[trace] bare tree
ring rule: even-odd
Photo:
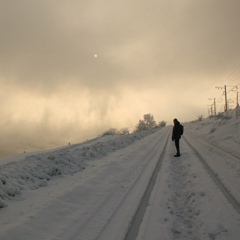
[[[136,125],[135,132],[138,132],[147,130],[154,129],[157,125],[154,119],[153,115],[149,114],[145,114],[143,117],[143,120],[139,120],[138,124]]]
[[[135,128],[135,132],[139,132],[148,130],[148,128],[145,122],[143,121],[145,120],[139,120],[139,121]]]
[[[156,127],[156,123],[152,114],[148,113],[150,114],[145,114],[144,117],[144,121],[148,128],[148,129],[152,129]]]

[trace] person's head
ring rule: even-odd
[[[175,118],[174,120],[173,120],[174,125],[175,124],[179,121]]]

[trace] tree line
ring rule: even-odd
[[[132,132],[139,132],[146,131],[158,128],[164,127],[166,126],[166,122],[164,121],[160,121],[158,124],[155,120],[153,115],[149,113],[143,115],[143,119],[140,119],[135,127],[134,131]],[[125,135],[130,133],[131,132],[127,129],[129,128],[123,128],[119,130],[115,128],[111,128],[101,134],[101,136],[112,135]]]

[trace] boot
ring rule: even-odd
[[[177,149],[177,151],[176,155],[173,156],[175,157],[180,157],[181,155],[179,149]]]

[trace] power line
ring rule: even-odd
[[[235,75],[240,75],[240,71],[237,70],[240,70],[240,63],[232,72],[232,73],[228,76],[226,81],[228,81],[228,79],[233,81],[229,82],[230,85],[231,83],[232,82],[236,80],[234,78],[237,76]]]
[[[215,96],[213,104],[210,105],[209,113],[216,115],[216,104],[222,102],[224,102],[223,107],[225,112],[227,113],[230,106],[231,105],[236,101],[236,109],[238,109],[239,105],[238,91],[240,84],[240,63],[228,76],[223,82],[224,82],[224,84],[220,84],[220,86],[215,86],[214,94],[216,97],[216,91],[219,90],[223,90],[217,99]],[[232,92],[234,92],[236,94],[236,100],[233,100],[234,96],[233,98]]]
[[[237,81],[239,79],[240,75],[240,71],[234,75],[231,79],[233,81],[229,82],[229,84],[233,84],[233,82]]]
[[[221,80],[221,84],[219,84],[219,86],[228,85],[228,87],[232,87],[230,86],[231,84],[233,88],[236,87],[240,86],[240,64],[236,67],[235,67],[233,71],[222,81]],[[212,95],[214,96],[218,95],[217,91],[217,87],[215,87]],[[222,98],[222,96],[226,93],[222,92],[218,97],[215,98],[218,99]],[[236,81],[239,79],[239,82]],[[228,92],[231,91],[230,89]]]

